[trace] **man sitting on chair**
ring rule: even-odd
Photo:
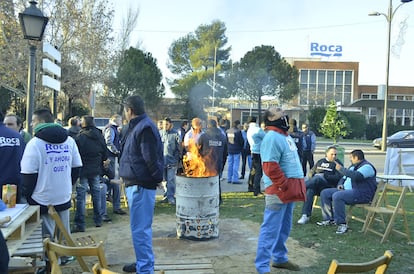
[[[364,154],[362,150],[353,150],[350,155],[352,165],[347,169],[338,163],[335,168],[343,175],[343,177],[338,184],[337,188],[330,188],[326,189],[321,192],[321,202],[323,221],[317,222],[318,225],[324,226],[336,224],[338,225],[336,233],[341,234],[345,233],[348,229],[346,222],[346,218],[345,205],[362,204],[371,202],[376,191],[377,184],[376,179],[376,170],[373,165],[364,158]]]
[[[319,195],[323,189],[328,188],[336,187],[338,183],[342,176],[335,168],[337,162],[342,165],[339,160],[336,159],[337,151],[336,146],[331,146],[327,148],[325,155],[326,157],[319,160],[317,162],[313,167],[308,174],[308,180],[305,181],[306,187],[306,200],[303,205],[302,210],[302,217],[298,220],[298,224],[305,224],[309,222],[312,211],[313,201],[315,195]]]

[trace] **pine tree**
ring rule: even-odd
[[[332,100],[329,105],[325,116],[323,121],[320,125],[320,131],[324,136],[332,139],[334,144],[336,144],[340,136],[345,136],[349,134],[351,130],[347,128],[347,123],[345,119],[341,117],[341,115],[337,112],[337,108],[335,103],[336,102]]]

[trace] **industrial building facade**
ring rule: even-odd
[[[383,120],[384,90],[385,86],[369,85],[358,85],[359,63],[355,62],[320,61],[321,60],[287,58],[288,62],[295,66],[299,72],[299,80],[300,90],[298,98],[290,106],[307,110],[313,106],[319,106],[326,107],[333,99],[343,111],[350,111],[359,112],[365,115],[367,121],[375,122],[379,122]],[[389,86],[388,91],[388,104],[387,117],[397,125],[414,126],[414,87],[394,86]]]

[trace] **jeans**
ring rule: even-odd
[[[258,273],[265,273],[270,272],[270,261],[272,258],[274,263],[284,263],[288,261],[288,251],[286,243],[290,233],[292,225],[292,218],[294,206],[294,203],[281,204],[279,203],[275,203],[271,204],[266,204],[263,220],[260,230],[255,262],[256,269]],[[268,199],[267,195],[265,199]]]
[[[227,158],[228,170],[228,182],[238,182],[239,180],[238,172],[240,164],[240,158],[241,154],[239,153],[235,154],[228,154]]]
[[[86,194],[88,190],[88,185],[89,187],[92,198],[93,206],[93,211],[94,213],[93,218],[96,225],[102,225],[102,217],[100,212],[101,208],[101,200],[100,196],[101,188],[100,184],[101,180],[100,175],[95,176],[90,178],[81,177],[79,181],[76,186],[76,194],[77,192],[76,201],[76,210],[75,217],[74,221],[77,228],[81,229],[85,229],[85,214]]]
[[[107,192],[107,185],[105,183],[101,183],[100,186],[100,202],[101,200],[100,215],[103,216],[107,216],[106,198]]]
[[[322,176],[324,175],[315,175],[310,179],[305,181],[306,187],[306,200],[303,205],[302,210],[302,214],[306,214],[309,218],[310,217],[312,213],[313,200],[315,195],[320,195],[321,191],[324,189],[332,187],[332,185],[329,185],[328,181]]]
[[[46,213],[40,215],[42,222],[42,237],[44,238],[48,237],[52,239],[54,235],[55,229],[56,224],[52,217],[48,214]],[[69,234],[70,235],[71,234],[70,225],[70,213],[69,209],[57,212],[62,221],[63,225]]]
[[[164,179],[166,182],[166,187],[167,189],[166,196],[169,202],[175,202],[175,198],[176,180],[177,166],[169,165],[167,165],[164,169]]]
[[[106,180],[104,181],[105,183],[107,188],[107,192],[111,192],[112,190],[112,194],[113,210],[115,211],[121,209],[120,200],[120,185],[115,183],[111,183],[110,180]]]
[[[339,190],[336,188],[329,188],[322,191],[320,196],[321,198],[321,204],[323,220],[334,220],[338,224],[346,224],[346,212],[345,205],[350,205],[364,203],[369,203],[369,200],[360,199],[356,198],[355,191],[351,189],[352,190]]]
[[[133,243],[136,259],[136,272],[142,274],[154,274],[154,255],[152,247],[152,224],[154,212],[156,190],[148,189],[135,185],[126,188],[126,194],[130,211],[130,225]]]

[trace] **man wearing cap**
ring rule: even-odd
[[[262,141],[260,150],[263,172],[263,178],[265,190],[265,207],[264,214],[259,236],[255,264],[258,273],[270,273],[270,260],[272,260],[272,267],[286,269],[293,271],[299,271],[300,267],[288,259],[288,250],[286,246],[286,242],[291,232],[294,202],[305,200],[306,190],[304,182],[304,177],[295,142],[288,134],[289,125],[287,116],[281,108],[271,107],[264,113],[264,120],[267,132]]]

